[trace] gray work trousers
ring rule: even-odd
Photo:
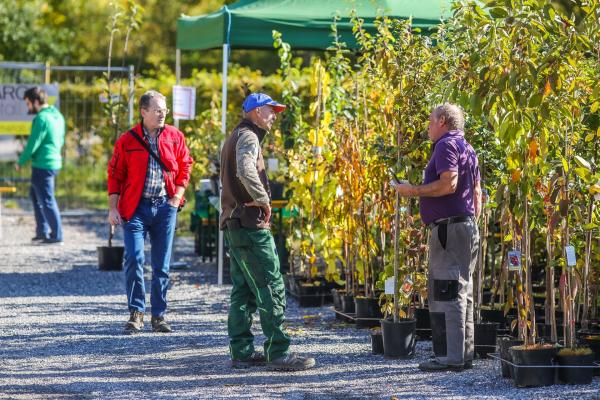
[[[461,366],[467,361],[473,361],[474,352],[473,293],[473,273],[476,265],[479,245],[479,235],[476,223],[474,219],[468,221],[439,225],[430,230],[429,245],[428,296],[434,355],[437,361],[446,365]]]

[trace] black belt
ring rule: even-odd
[[[442,247],[446,250],[447,240],[447,228],[449,224],[467,222],[471,221],[475,218],[471,216],[455,216],[447,218],[436,220],[428,226],[432,229],[439,226],[437,233],[439,241]]]
[[[469,222],[473,220],[474,216],[455,216],[451,217],[437,220],[432,223],[430,223],[428,227],[433,228],[440,225],[447,225],[455,223]]]

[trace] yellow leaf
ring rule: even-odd
[[[311,269],[311,277],[313,277],[317,275],[318,273],[318,268],[316,266],[312,266]]]
[[[533,161],[535,161],[537,154],[538,145],[535,139],[532,139],[529,144],[529,158]]]

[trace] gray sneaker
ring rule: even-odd
[[[237,359],[231,360],[231,368],[238,369],[244,369],[256,366],[264,366],[266,363],[266,359],[262,353],[258,352],[254,352],[253,354],[248,357],[244,359]]]
[[[172,329],[169,324],[165,321],[164,317],[158,317],[152,316],[151,321],[153,332],[166,333],[171,333]]]
[[[307,357],[303,357],[292,353],[278,358],[274,360],[267,364],[267,369],[274,371],[297,371],[306,370],[314,367],[316,363],[314,358]]]
[[[144,326],[143,317],[145,313],[137,311],[131,311],[130,318],[126,325],[124,329],[124,333],[129,334],[133,334],[141,332]]]

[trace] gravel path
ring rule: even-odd
[[[319,366],[311,371],[292,373],[272,373],[259,368],[244,371],[232,370],[228,365],[226,322],[229,286],[216,286],[216,265],[201,262],[193,253],[193,244],[191,238],[177,238],[175,260],[188,262],[190,269],[172,271],[172,287],[169,293],[169,319],[175,331],[169,335],[153,334],[150,330],[135,336],[124,336],[121,332],[127,317],[122,272],[101,272],[97,268],[96,246],[106,243],[107,235],[103,214],[72,212],[64,216],[65,245],[50,247],[31,245],[29,240],[33,232],[33,218],[29,213],[17,210],[3,210],[3,237],[0,242],[0,360],[4,364],[0,371],[0,399],[131,399],[146,398],[175,399],[222,398],[261,399],[416,399],[437,398],[460,399],[600,399],[600,378],[596,377],[592,385],[582,386],[556,385],[548,388],[516,389],[511,382],[499,377],[499,366],[491,360],[476,360],[474,369],[461,373],[426,374],[415,369],[418,363],[428,358],[431,351],[431,342],[419,342],[415,360],[393,361],[370,355],[369,332],[338,324],[327,308],[300,308],[289,299],[287,327],[293,338],[292,350],[314,356]],[[256,322],[257,344],[263,340]]]

